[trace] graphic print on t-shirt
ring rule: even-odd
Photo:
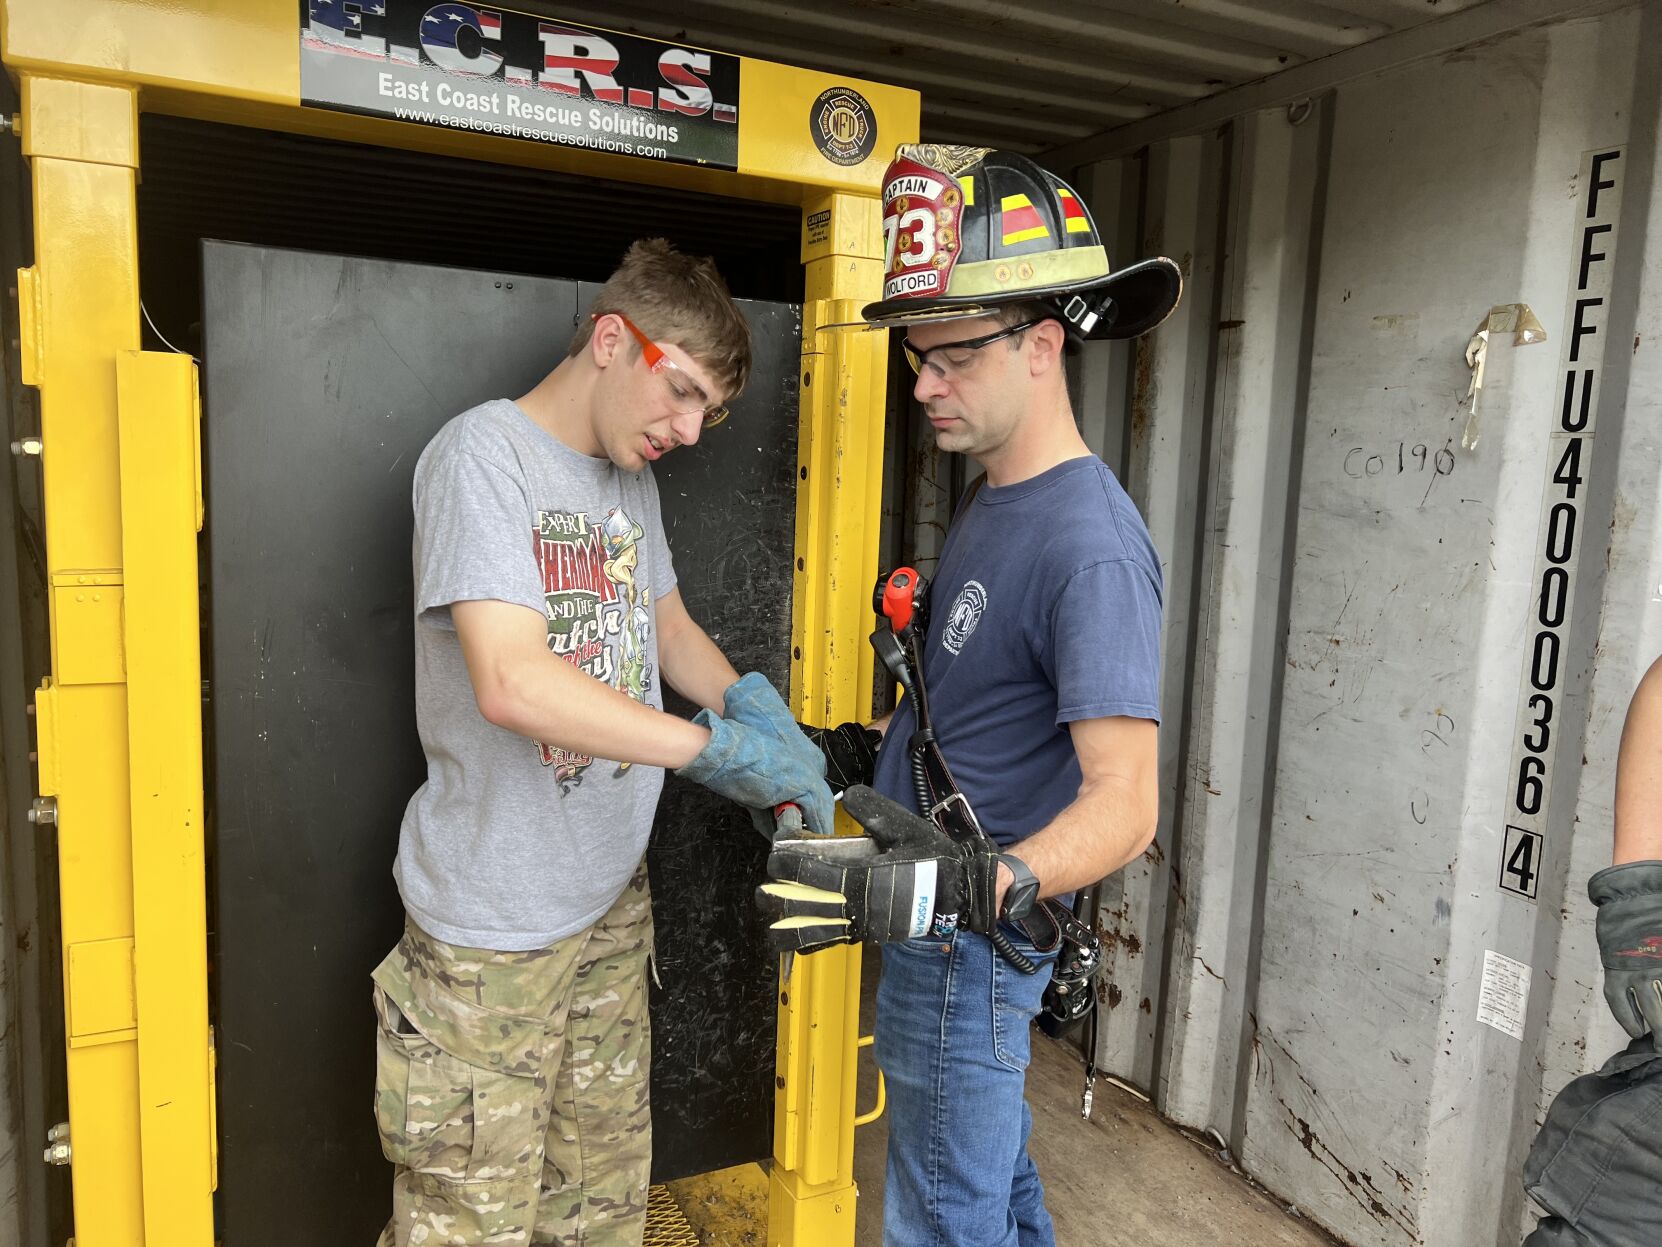
[[[534,551],[542,580],[550,650],[585,673],[643,703],[652,686],[653,673],[647,659],[651,624],[650,591],[636,582],[640,543],[645,531],[619,507],[612,508],[597,526],[587,513],[539,511]],[[594,757],[537,743],[542,764],[552,767],[562,795],[579,786]],[[628,770],[628,763],[618,766],[618,775]]]
[[[963,587],[955,599],[948,613],[942,643],[947,650],[954,655],[958,654],[976,628],[987,605],[987,591],[979,581],[970,580]]]

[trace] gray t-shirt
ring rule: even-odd
[[[419,927],[446,942],[501,951],[537,949],[585,928],[604,915],[625,887],[644,852],[663,780],[662,768],[617,763],[543,745],[487,721],[479,712],[450,610],[453,602],[493,599],[534,609],[546,619],[550,650],[587,673],[653,707],[662,709],[654,606],[676,584],[651,469],[626,474],[608,460],[586,457],[551,436],[509,400],[492,400],[451,419],[429,443],[416,467],[413,492],[417,726],[428,763],[428,779],[406,806],[394,872],[405,907]]]

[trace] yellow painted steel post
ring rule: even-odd
[[[212,1242],[213,1137],[207,981],[205,859],[197,535],[202,523],[197,368],[189,356],[132,351],[115,359],[118,385],[134,908],[135,979],[145,1242],[206,1247]]]
[[[153,667],[162,648],[195,656],[200,637],[173,610],[168,638],[136,635],[169,614],[156,601],[183,581],[178,569],[166,586],[127,582],[123,534],[117,356],[137,349],[139,320],[134,192],[138,158],[136,89],[24,74],[22,78],[22,137],[33,189],[35,264],[18,275],[24,381],[40,388],[53,676],[37,692],[40,790],[56,799],[75,1225],[77,1247],[207,1247],[211,1242],[211,1190],[193,1177],[208,1172],[210,1132],[170,1128],[207,1105],[206,962],[200,916],[179,916],[198,925],[197,938],[172,947],[166,911],[191,895],[148,891],[157,877],[193,873],[191,864],[167,861],[180,842],[157,812],[194,784],[200,841],[200,723],[195,737],[151,738],[141,767],[129,766],[129,677]],[[146,1156],[140,1142],[175,1138],[185,1157]],[[132,819],[134,784],[148,802],[144,818]],[[135,849],[145,880],[135,904]],[[195,612],[194,546],[187,595]],[[198,915],[203,887],[199,866],[193,870]],[[154,431],[140,423],[132,433],[141,442]]]
[[[830,192],[805,203],[803,259],[806,264],[792,676],[792,701],[806,721],[823,725],[870,716],[874,658],[866,639],[873,625],[871,591],[877,571],[886,381],[886,334],[828,327],[857,320],[860,304],[875,297],[881,284],[879,200]],[[791,980],[780,985],[778,1072],[768,1242],[783,1247],[848,1247],[855,1241],[853,1159],[861,949],[856,945],[796,958]]]
[[[26,76],[22,81],[22,148],[30,163],[34,208],[35,264],[18,274],[24,381],[40,388],[53,676],[37,694],[41,794],[56,797],[75,1222],[80,1247],[108,1247],[143,1242],[139,1141],[125,667],[121,630],[121,543],[114,353],[139,346],[134,178],[137,161],[137,106],[135,90]]]

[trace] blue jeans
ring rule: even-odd
[[[948,938],[885,945],[877,1008],[876,1055],[887,1084],[889,1132],[884,1218],[884,1247],[1054,1247],[1054,1233],[1037,1170],[1026,1149],[1033,1119],[1024,1098],[1025,1073],[1030,1059],[1030,1024],[1037,1012],[1056,954],[1036,954],[1025,937],[1006,925],[1017,946],[1039,963],[1039,972],[1025,976],[997,955],[985,937],[962,931]]]

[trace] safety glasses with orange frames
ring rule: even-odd
[[[652,374],[664,376],[669,387],[676,415],[700,413],[705,429],[721,424],[731,413],[725,404],[704,405],[699,401],[707,397],[701,385],[695,380],[621,312],[591,314],[591,320],[598,322],[603,315],[615,315],[640,344],[643,361]]]

